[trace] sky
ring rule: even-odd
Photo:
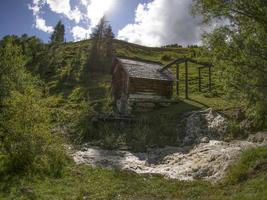
[[[105,15],[112,27],[115,34],[116,38],[130,42],[147,46],[160,46],[177,43],[181,45],[201,44],[201,34],[205,31],[201,24],[201,17],[192,17],[190,13],[191,10],[192,0],[1,0],[0,5],[0,38],[11,34],[20,35],[25,33],[29,35],[34,35],[40,38],[45,42],[48,42],[54,26],[60,20],[64,23],[66,31],[65,37],[67,41],[77,41],[89,38],[91,31],[97,24],[101,18]]]

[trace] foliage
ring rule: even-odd
[[[224,85],[224,91],[228,94],[229,98],[235,99],[245,105],[248,118],[253,122],[256,129],[266,128],[267,124],[267,106],[266,102],[267,92],[266,86],[267,74],[267,69],[266,54],[267,50],[266,46],[267,40],[267,6],[265,0],[257,0],[253,1],[245,0],[225,1],[195,0],[195,5],[194,9],[195,13],[200,14],[204,17],[204,22],[209,23],[214,23],[214,20],[224,20],[220,27],[213,30],[212,33],[205,35],[204,42],[214,62],[219,68],[220,80]]]
[[[239,161],[230,168],[226,178],[225,181],[232,184],[245,181],[252,176],[256,176],[262,171],[266,170],[267,164],[267,148],[265,147],[261,147],[256,149],[251,149],[242,154],[242,155]]]
[[[164,54],[161,58],[162,61],[171,61],[172,59],[172,57],[170,55]]]
[[[90,123],[92,116],[93,112],[88,100],[84,97],[83,92],[80,88],[76,88],[70,96],[68,101],[69,101],[65,106],[64,110],[67,110],[68,112],[66,119],[67,120],[63,122],[68,126],[68,131],[71,138],[74,143],[80,143],[91,136],[92,136],[91,129],[91,123]]]
[[[54,28],[54,30],[50,38],[52,44],[55,43],[53,44],[58,43],[56,44],[60,43],[63,43],[65,39],[64,37],[65,35],[65,28],[64,23],[63,25],[61,21],[59,21]]]
[[[98,132],[99,136],[97,137],[101,138],[101,141],[100,146],[104,149],[117,149],[121,144],[123,135],[119,129],[115,126],[104,125],[100,127],[99,127],[98,131],[96,130],[95,129],[95,133]]]
[[[112,31],[112,27],[108,24],[105,18],[106,17],[103,17],[98,24],[91,35],[91,40],[92,38],[93,42],[90,55],[89,54],[88,67],[89,71],[105,73],[110,73],[111,71],[111,66],[113,62],[114,58],[114,48],[113,43],[114,35]]]
[[[51,125],[49,113],[50,113],[49,108],[46,107],[46,98],[44,98],[40,88],[38,87],[39,81],[31,76],[25,69],[25,60],[19,47],[15,45],[13,39],[8,39],[4,45],[1,45],[0,52],[0,66],[1,70],[0,79],[1,84],[0,101],[1,105],[0,116],[0,127],[1,147],[0,145],[1,154],[4,158],[3,161],[6,167],[6,170],[13,172],[19,172],[31,170],[36,171],[40,171],[54,175],[58,177],[61,173],[65,157],[59,141],[56,135],[51,135]]]

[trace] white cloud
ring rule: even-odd
[[[86,16],[87,20],[89,20],[91,24],[91,28],[92,27],[96,26],[101,18],[109,11],[114,7],[118,0],[80,0],[82,5],[86,7],[87,11]]]
[[[159,46],[167,44],[176,43],[183,45],[192,44],[196,44],[200,43],[200,36],[203,31],[200,25],[201,19],[199,18],[193,18],[190,14],[192,0],[153,0],[152,2],[145,4],[139,4],[136,10],[135,19],[135,23],[127,25],[122,29],[118,32],[118,38],[124,40],[135,43],[150,46]]]
[[[73,20],[77,23],[78,23],[82,20],[83,16],[83,15],[80,11],[78,7],[74,7],[76,8],[72,10],[70,4],[70,0],[46,0],[46,4],[48,4],[51,10],[52,11],[56,13],[65,15],[68,19]]]
[[[82,27],[78,26],[76,26],[72,28],[71,32],[73,35],[74,41],[77,41],[89,38],[90,33],[91,33],[90,29],[86,29]]]
[[[70,3],[71,0],[32,0],[32,4],[29,5],[29,9],[32,10],[35,20],[35,27],[40,30],[50,33],[54,29],[50,26],[46,25],[46,20],[42,17],[44,5],[48,5],[48,8],[53,12],[65,17],[65,19],[75,22],[74,26],[69,29],[72,34],[75,41],[84,39],[88,37],[91,31],[98,23],[100,19],[112,9],[119,0],[77,0],[73,2],[77,4],[72,7]],[[81,21],[83,24],[87,24],[85,27],[81,26]]]
[[[46,25],[46,21],[41,16],[40,18],[40,13],[43,2],[43,0],[33,0],[33,4],[32,5],[28,5],[28,8],[33,11],[34,19],[35,17],[35,25],[34,23],[35,28],[39,29],[40,30],[48,33],[52,33],[53,31],[53,27],[51,26]]]
[[[150,3],[139,4],[135,12],[135,22],[127,25],[118,32],[118,39],[120,39],[139,44],[150,46],[159,46],[167,44],[176,43],[183,45],[200,43],[200,37],[203,32],[203,28],[200,26],[201,18],[193,18],[190,14],[191,5],[193,0],[151,0]],[[70,21],[75,23],[68,23],[70,27],[66,29],[72,34],[75,41],[84,39],[88,37],[92,30],[103,16],[109,13],[120,2],[121,4],[123,0],[32,0],[32,3],[29,5],[29,9],[32,10],[35,22],[34,26],[38,29],[45,32],[50,33],[53,31],[53,27],[47,24],[45,17],[43,17],[45,5],[53,12],[64,18],[66,23]]]
[[[35,27],[40,30],[48,33],[52,33],[53,32],[53,28],[52,26],[48,26],[46,25],[46,21],[43,19],[37,16],[36,17]]]

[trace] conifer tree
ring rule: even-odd
[[[102,17],[99,23],[93,31],[91,35],[92,43],[91,51],[89,57],[88,67],[89,71],[108,73],[110,72],[111,65],[113,61],[113,51],[114,53],[113,43],[114,35],[112,31],[112,28],[108,23],[105,18],[106,17]]]
[[[113,43],[114,35],[112,31],[112,27],[109,25],[105,31],[105,34],[106,56],[108,62],[112,63],[114,58],[114,48]]]
[[[63,43],[64,41],[65,32],[65,28],[64,23],[63,25],[61,21],[59,21],[56,26],[55,25],[54,31],[51,36],[50,39],[52,44],[53,43]]]

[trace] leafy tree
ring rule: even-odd
[[[50,38],[52,44],[53,43],[63,43],[64,41],[65,32],[65,28],[64,23],[63,25],[61,21],[60,20],[54,28],[54,32],[52,34]]]
[[[52,136],[51,131],[52,125],[50,115],[50,111],[48,107],[48,101],[44,96],[42,91],[40,88],[40,81],[29,74],[26,70],[25,66],[26,60],[22,53],[21,49],[12,38],[8,38],[0,47],[0,126],[0,153],[4,161],[6,167],[13,172],[26,171],[30,169],[52,174],[56,176],[60,175],[64,161],[64,155],[62,147],[56,135]]]
[[[255,128],[266,128],[267,124],[267,45],[267,0],[226,0],[222,1],[218,0],[194,0],[194,14],[199,14],[203,16],[203,23],[212,24],[221,20],[221,26],[213,30],[211,33],[204,36],[204,43],[213,59],[215,65],[219,67],[221,76],[225,91],[229,97],[237,100],[239,104],[245,106],[247,115],[253,122]]]

